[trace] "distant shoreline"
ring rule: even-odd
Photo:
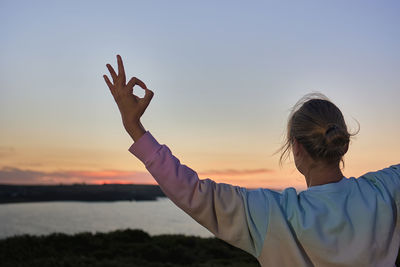
[[[144,201],[155,200],[159,197],[166,197],[158,185],[138,184],[115,184],[93,185],[88,184],[58,185],[20,185],[0,184],[0,204],[15,203],[37,202],[58,201],[76,201],[91,202],[130,201]]]

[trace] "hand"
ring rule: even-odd
[[[115,101],[117,104],[121,114],[123,123],[126,130],[136,128],[139,126],[143,127],[140,122],[140,118],[146,109],[150,102],[154,94],[151,90],[147,89],[146,85],[142,81],[135,77],[132,77],[126,85],[126,78],[122,60],[120,56],[121,55],[117,55],[118,69],[118,76],[110,64],[106,65],[112,77],[113,82],[112,84],[106,74],[103,76],[113,96]],[[145,90],[145,95],[142,99],[133,94],[133,86],[138,85]]]

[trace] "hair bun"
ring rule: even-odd
[[[329,158],[333,157],[342,156],[347,152],[348,144],[350,140],[350,136],[347,131],[347,130],[340,127],[339,125],[332,123],[333,124],[328,124],[325,133],[324,141],[326,149],[325,154],[324,156]]]
[[[340,127],[336,124],[328,124],[328,126],[325,132],[325,135],[329,135],[330,133],[330,132],[334,131],[338,128]]]

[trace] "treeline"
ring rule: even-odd
[[[137,200],[154,200],[158,197],[166,197],[158,185],[139,185],[129,184],[131,185],[117,184],[91,185],[81,184],[75,184],[73,185],[0,185],[0,203],[30,202],[47,201],[106,201]]]
[[[65,267],[69,266],[79,267],[83,266],[104,267],[131,267],[136,266],[145,267],[204,266],[231,266],[242,267],[260,266],[255,258],[249,254],[226,243],[216,238],[204,238],[180,235],[162,235],[152,236],[140,230],[119,230],[108,233],[83,233],[72,235],[56,233],[45,236],[22,235],[0,240],[0,262],[2,267]]]

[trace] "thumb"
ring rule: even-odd
[[[145,96],[143,98],[146,105],[147,106],[150,102],[153,97],[154,93],[154,92],[147,88],[144,88],[145,92]]]

